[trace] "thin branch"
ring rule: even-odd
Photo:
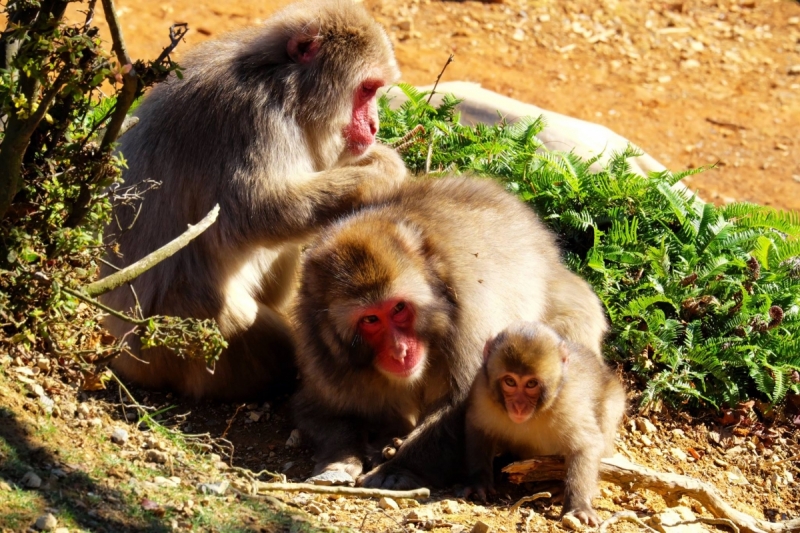
[[[417,489],[405,491],[400,491],[354,487],[330,486],[317,485],[309,483],[274,483],[256,482],[256,490],[263,491],[310,492],[310,493],[331,494],[335,494],[347,497],[385,497],[415,499],[425,499],[430,497],[430,490],[426,488]]]
[[[435,93],[436,89],[441,78],[448,65],[454,61],[454,54],[451,54],[443,67],[436,80],[427,101],[428,104],[430,104],[432,98]]]
[[[67,287],[61,287],[62,291],[104,311],[126,322],[136,325],[143,325],[147,323],[147,320],[134,319],[109,307],[79,291],[71,289]]]
[[[615,457],[601,460],[600,479],[627,488],[633,487],[644,488],[674,498],[686,496],[699,502],[717,518],[728,520],[725,525],[734,526],[740,530],[749,533],[785,533],[800,532],[800,518],[776,523],[758,519],[735,509],[724,500],[718,489],[707,483],[687,476],[670,473],[663,473],[637,465],[623,459]],[[524,461],[516,462],[504,468],[512,482],[517,483],[558,479],[563,479],[566,473],[563,458],[555,456],[540,456]]]
[[[84,289],[85,294],[93,297],[101,295],[114,289],[134,279],[162,261],[170,257],[186,246],[193,240],[201,234],[216,221],[219,213],[218,203],[202,220],[195,225],[189,225],[187,230],[177,238],[125,268],[100,280],[87,285]]]
[[[523,504],[538,500],[539,499],[548,499],[552,498],[552,494],[549,492],[541,492],[528,496],[526,496],[521,498],[510,508],[509,512],[512,513],[521,508]]]
[[[622,520],[632,522],[638,525],[646,531],[650,533],[660,533],[646,524],[638,517],[634,511],[619,511],[601,523],[598,528],[598,533],[605,533],[608,527]]]

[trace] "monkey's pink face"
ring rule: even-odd
[[[379,371],[393,378],[412,379],[420,374],[424,367],[425,347],[416,334],[414,327],[416,314],[412,304],[400,299],[391,299],[367,308],[361,309],[357,316],[357,331],[375,352],[375,359],[374,363]]]
[[[505,400],[505,404],[508,415],[511,420],[516,423],[522,423],[526,421],[534,414],[541,392],[541,386],[538,380],[533,375],[525,375],[521,376],[515,373],[508,372],[499,378],[502,392]]]
[[[353,100],[353,108],[350,123],[344,128],[343,133],[348,151],[354,156],[360,156],[365,153],[374,142],[379,126],[376,96],[378,89],[384,85],[384,81],[376,78],[371,78],[362,82],[356,89]]]

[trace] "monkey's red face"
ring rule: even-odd
[[[382,79],[371,78],[362,82],[356,89],[353,100],[353,108],[350,122],[345,128],[343,132],[348,151],[354,156],[359,156],[365,153],[374,142],[379,127],[376,96],[377,90],[385,84]]]
[[[521,376],[515,373],[508,372],[499,378],[501,388],[505,401],[506,410],[510,419],[516,423],[522,423],[526,421],[534,414],[541,392],[541,386],[539,381],[535,376],[529,375],[525,375]]]
[[[357,331],[375,352],[375,364],[378,370],[391,377],[411,379],[419,375],[424,368],[425,347],[416,334],[414,327],[416,316],[414,308],[411,303],[398,299],[391,299],[361,310],[358,314]]]

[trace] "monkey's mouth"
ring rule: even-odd
[[[417,345],[407,352],[405,356],[401,358],[391,357],[385,357],[379,362],[379,366],[382,371],[389,376],[406,380],[411,379],[421,374],[424,366],[422,363],[424,359],[424,349]]]
[[[348,143],[347,148],[348,152],[353,156],[358,157],[362,156],[372,146],[373,142],[352,142],[352,141]]]

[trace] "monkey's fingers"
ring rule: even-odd
[[[393,468],[391,463],[386,463],[374,469],[359,479],[359,485],[368,488],[380,488],[390,490],[409,490],[422,487],[423,485],[422,481],[411,472],[401,468]]]
[[[579,519],[582,523],[586,524],[592,527],[596,527],[600,522],[599,518],[592,508],[584,509],[578,510],[571,510],[563,514],[569,514],[574,516]]]

